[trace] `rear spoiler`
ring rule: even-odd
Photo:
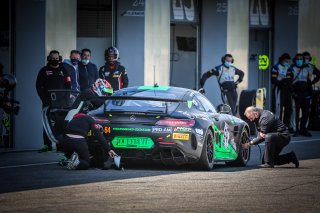
[[[165,98],[157,97],[139,96],[109,96],[105,97],[96,97],[100,99],[111,100],[133,100],[150,101],[159,101],[165,102],[165,112],[164,112],[167,116],[168,112],[168,107],[167,103],[172,102],[178,103],[181,102],[187,102],[187,101],[180,99],[175,99]]]

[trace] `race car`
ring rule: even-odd
[[[103,107],[98,110],[89,113],[96,121],[99,125],[115,151],[120,154],[123,160],[130,159],[145,159],[166,164],[174,164],[178,165],[187,164],[195,164],[198,169],[205,170],[211,170],[216,162],[223,161],[230,165],[239,166],[245,166],[250,157],[250,149],[242,149],[242,144],[248,141],[248,136],[249,128],[247,123],[237,117],[230,115],[231,108],[226,105],[221,105],[219,113],[207,98],[199,92],[194,90],[184,88],[165,86],[139,86],[125,88],[115,92],[113,96],[108,97]]]

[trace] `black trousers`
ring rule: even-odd
[[[62,148],[67,158],[69,159],[73,153],[74,152],[76,152],[77,153],[79,157],[80,163],[77,168],[77,170],[85,170],[89,168],[90,166],[90,155],[88,145],[86,139],[82,138],[71,138],[67,136],[66,135],[64,139],[62,142]]]
[[[237,92],[235,91],[237,90],[232,90],[230,91],[225,91],[221,92],[224,93],[221,95],[225,95],[227,99],[227,102],[229,103],[225,103],[225,101],[223,98],[223,102],[226,104],[229,104],[231,108],[233,116],[234,115],[235,115],[237,111],[236,107],[238,96]]]
[[[292,162],[293,153],[288,153],[280,155],[280,153],[285,146],[289,144],[290,140],[291,139],[289,134],[275,133],[269,133],[266,135],[265,142],[265,148],[264,157],[262,163],[267,163],[270,165],[280,165],[287,164],[291,162]]]
[[[292,100],[291,96],[292,96],[290,89],[291,88],[283,88],[275,87],[274,89],[274,93],[275,99],[274,97],[275,103],[275,107],[274,111],[284,123],[287,127],[290,127],[290,120],[292,112]]]
[[[298,97],[294,97],[295,105],[295,114],[296,130],[298,133],[298,130],[306,130],[306,124],[309,118],[310,110],[310,99],[308,98],[302,97],[296,96]],[[302,112],[301,120],[299,117],[300,113],[300,108]]]

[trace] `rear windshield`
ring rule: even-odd
[[[108,111],[129,111],[148,112],[161,113],[170,112],[174,111],[180,103],[174,102],[157,101],[143,100],[107,100],[105,110]],[[149,97],[175,99],[181,99],[182,94],[174,94],[167,91],[151,90],[136,90],[134,91],[119,91],[114,94],[114,96],[126,96],[145,97]]]

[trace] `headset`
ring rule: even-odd
[[[59,51],[55,50],[52,50],[47,57],[47,61],[51,61],[51,56],[50,55],[53,54],[59,54],[59,62],[62,62],[62,55],[61,57]]]
[[[226,55],[222,56],[221,61],[223,64],[225,61],[226,56],[227,57],[231,57],[232,59],[231,63],[234,63],[234,60],[232,55],[230,54],[224,54]]]

